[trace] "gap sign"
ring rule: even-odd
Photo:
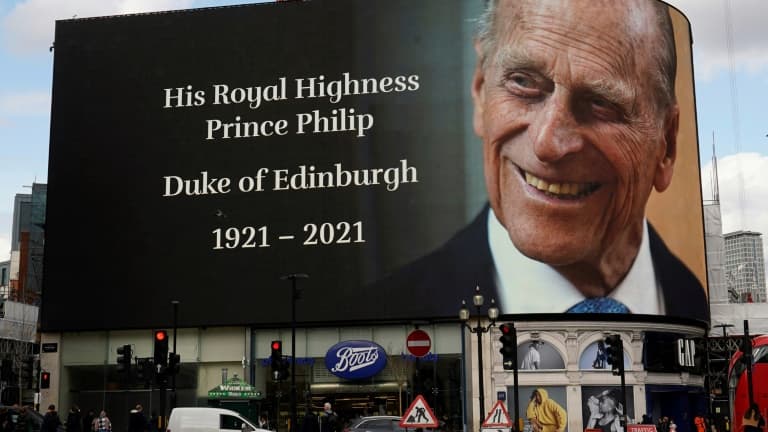
[[[431,340],[429,335],[425,331],[417,329],[413,331],[407,336],[406,347],[410,354],[417,357],[422,357],[429,353],[431,348]]]

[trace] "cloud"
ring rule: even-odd
[[[698,78],[707,80],[719,71],[729,70],[728,45],[726,35],[726,5],[729,5],[731,20],[734,60],[737,69],[755,73],[768,69],[768,34],[765,30],[765,18],[768,14],[768,2],[764,0],[665,0],[669,3],[681,10],[688,18],[691,24],[694,43],[694,57],[696,61],[696,73]]]
[[[54,38],[55,20],[60,19],[80,18],[107,15],[147,12],[189,8],[193,0],[70,0],[66,1],[56,0],[26,0],[18,3],[5,17],[2,21],[7,49],[16,54],[47,53]]]
[[[717,163],[723,229],[723,233],[727,233],[742,230],[754,231],[763,234],[763,241],[764,257],[768,269],[768,255],[765,251],[768,240],[768,155],[756,153],[740,153],[720,158]],[[704,199],[711,199],[711,181],[712,163],[702,166],[702,186]]]
[[[20,92],[0,94],[0,116],[7,117],[13,116],[36,115],[46,115],[50,113],[51,103],[51,96],[49,92],[45,91],[28,91],[26,92]],[[5,122],[0,117],[0,127]]]

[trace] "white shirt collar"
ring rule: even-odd
[[[510,239],[506,230],[497,219],[491,208],[488,213],[488,240],[496,271],[495,277],[500,298],[499,303],[502,313],[562,313],[586,298],[566,279],[549,265],[531,259],[523,255],[514,245]],[[664,314],[663,295],[656,277],[651,256],[647,222],[643,222],[643,235],[638,255],[625,278],[609,296],[627,306],[633,314]]]

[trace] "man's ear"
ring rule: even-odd
[[[483,137],[483,123],[484,93],[485,75],[483,67],[483,54],[480,42],[476,40],[474,46],[477,58],[476,65],[472,81],[471,91],[474,109],[473,120],[473,125],[476,135]]]
[[[677,152],[677,139],[679,127],[679,106],[675,103],[669,110],[664,123],[663,147],[664,152],[657,165],[654,180],[654,187],[658,192],[662,192],[668,188],[671,183]]]

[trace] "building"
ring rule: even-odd
[[[9,295],[9,293],[11,262],[10,260],[6,261],[0,262],[0,298],[7,299]]]
[[[725,251],[725,272],[731,301],[737,303],[766,303],[766,295],[765,264],[763,250],[762,234],[750,231],[737,231],[724,235]]]
[[[0,346],[0,359],[3,363],[3,373],[0,377],[0,402],[7,405],[18,403],[33,404],[38,378],[38,368],[39,339],[38,332],[40,295],[42,283],[43,233],[45,216],[46,184],[33,184],[31,194],[17,194],[14,201],[11,253],[11,259],[0,264]]]
[[[609,334],[623,339],[628,388],[624,412],[634,419],[648,413],[686,419],[707,409],[702,374],[693,346],[706,333],[706,312],[696,321],[656,306],[625,316],[564,314],[565,308],[554,311],[526,310],[497,320],[516,323],[520,358],[537,356],[539,361],[520,362],[520,382],[502,364],[497,326],[480,316],[474,335],[456,318],[462,299],[443,284],[395,295],[375,285],[407,265],[436,250],[487,208],[482,156],[471,126],[471,84],[477,70],[470,23],[480,13],[481,2],[404,2],[400,8],[389,0],[352,6],[353,2],[290,2],[163,14],[60,21],[57,25],[49,201],[46,228],[46,274],[42,321],[42,368],[51,374],[50,387],[41,389],[41,403],[109,411],[117,429],[125,427],[129,410],[139,401],[151,412],[165,413],[169,405],[234,407],[250,415],[266,413],[280,432],[285,432],[293,393],[301,411],[319,411],[326,400],[346,419],[373,413],[401,415],[419,395],[451,429],[478,429],[490,407],[500,400],[519,413],[534,388],[545,388],[568,413],[567,428],[575,432],[589,425],[591,400],[616,389],[620,382],[600,359],[600,342]],[[318,119],[315,133],[297,129],[291,137],[241,136],[257,144],[206,140],[197,126],[232,118],[234,108],[206,98],[199,83],[239,85],[266,96],[259,111],[243,111],[265,120],[296,118],[303,112],[343,114],[337,95],[364,117],[375,112],[377,127],[369,132],[337,129],[353,117]],[[668,289],[706,286],[695,132],[692,104],[688,109],[678,157],[691,175],[679,174],[670,194],[659,194],[647,217],[664,239],[678,244],[699,283],[665,284]],[[491,289],[491,270],[477,276],[457,262],[435,268],[429,275],[463,273],[475,281],[449,281],[454,290]],[[295,356],[290,380],[274,380],[272,345],[281,340],[282,354]],[[364,181],[353,187],[346,181],[352,169],[361,176],[372,172],[407,173],[388,184]],[[181,367],[171,383],[151,376],[167,361],[169,352],[180,354]],[[182,44],[168,34],[200,24],[216,31]],[[296,304],[284,276],[299,271],[311,274]],[[408,339],[417,329],[428,334],[429,350],[418,357]],[[692,103],[692,70],[682,64],[679,89],[688,89],[685,100]],[[112,89],[121,103],[102,105],[104,93],[93,89]],[[394,94],[392,74],[414,81]],[[118,359],[125,360],[132,353],[131,372],[118,372]],[[296,169],[290,190],[284,186],[288,166]],[[524,286],[517,299],[536,296],[533,288]],[[683,16],[678,37],[690,35]],[[166,330],[171,338],[154,339],[156,330]],[[476,256],[488,253],[486,240]]]

